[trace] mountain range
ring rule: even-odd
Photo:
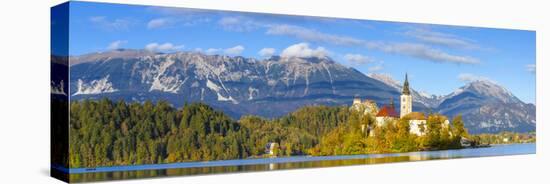
[[[166,100],[177,107],[193,102],[203,102],[223,111],[234,118],[249,114],[258,115],[269,118],[279,117],[307,105],[351,105],[354,97],[374,100],[380,105],[389,104],[391,99],[399,99],[401,92],[401,84],[387,75],[375,74],[366,75],[351,67],[344,66],[327,57],[284,57],[274,56],[263,59],[247,58],[239,56],[211,55],[195,52],[158,53],[145,50],[133,50],[120,49],[109,51],[70,57],[69,62],[70,73],[69,94],[72,100],[108,98],[115,99],[123,99],[127,101]],[[469,83],[449,95],[437,96],[415,91],[412,83],[413,111],[438,112],[451,117],[461,113],[467,128],[473,133],[512,131],[535,131],[535,105],[524,103],[503,87],[493,82],[480,80]]]
[[[452,117],[461,114],[466,126],[470,133],[495,133],[503,131],[508,131],[523,132],[534,131],[536,127],[536,108],[534,104],[524,103],[509,91],[495,82],[488,80],[481,79],[469,82],[464,86],[447,95],[440,96],[430,95],[424,92],[418,92],[413,89],[411,93],[413,100],[424,104],[433,112],[437,112]],[[377,79],[393,87],[397,90],[403,90],[399,82],[384,74],[369,74],[370,77]]]

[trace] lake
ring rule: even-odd
[[[410,152],[406,153],[374,154],[335,156],[298,156],[271,158],[248,159],[236,160],[226,160],[202,162],[191,162],[164,164],[136,165],[126,166],[100,167],[92,169],[84,168],[74,168],[70,169],[62,168],[56,168],[66,173],[68,172],[71,182],[84,182],[125,179],[134,179],[165,176],[181,176],[224,173],[279,170],[302,168],[313,168],[357,165],[387,163],[414,161],[479,157],[530,154],[536,154],[536,143],[520,144],[496,145],[485,148],[472,148],[453,150]]]

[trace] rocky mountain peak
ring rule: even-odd
[[[518,98],[514,96],[511,92],[502,86],[493,81],[487,80],[476,80],[469,83],[455,91],[452,95],[453,96],[466,92],[476,94],[483,97],[500,101],[506,103],[517,103],[522,102]]]

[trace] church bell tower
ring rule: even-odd
[[[401,105],[400,112],[400,116],[401,118],[408,114],[412,112],[412,97],[410,93],[408,78],[407,73],[405,77],[405,83],[404,81],[402,93],[400,97],[401,99],[400,103]]]

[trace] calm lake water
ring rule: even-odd
[[[100,167],[93,169],[80,168],[74,169],[61,169],[67,172],[68,170],[71,182],[83,182],[128,179],[133,179],[166,176],[179,176],[209,174],[239,172],[262,171],[291,169],[302,168],[313,168],[354,165],[386,163],[413,161],[446,159],[510,155],[531,154],[536,154],[536,144],[527,144],[493,145],[492,147],[484,148],[473,148],[454,150],[432,151],[384,154],[373,154],[341,156],[322,156],[318,157],[306,156],[298,156],[274,158],[249,159],[239,160],[229,160],[202,162],[192,162],[165,164],[137,165],[131,166]]]

